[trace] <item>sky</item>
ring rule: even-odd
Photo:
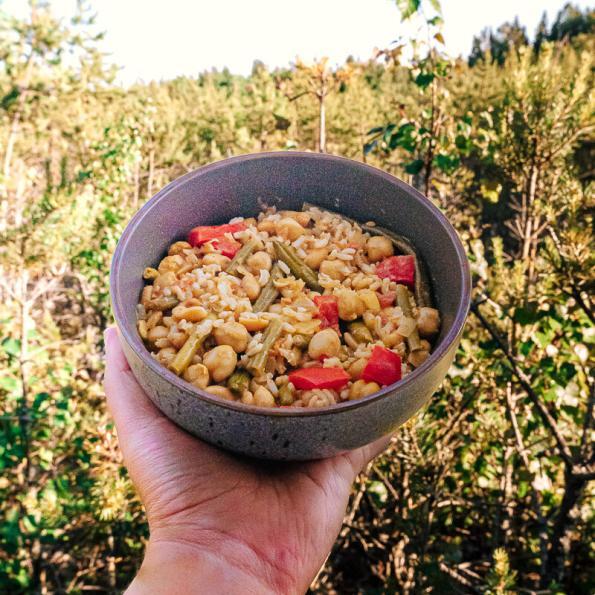
[[[298,56],[306,61],[326,56],[335,64],[341,63],[350,55],[362,60],[371,57],[375,48],[386,48],[396,39],[411,33],[411,27],[401,23],[395,0],[254,0],[94,0],[91,4],[97,15],[98,29],[106,32],[104,48],[112,62],[122,67],[117,78],[123,83],[167,79],[182,75],[194,76],[207,69],[228,67],[233,73],[248,74],[255,59],[262,60],[268,67],[287,66]],[[547,11],[550,24],[565,1],[558,0],[441,0],[446,46],[451,55],[468,55],[474,35],[489,26],[496,28],[502,23],[517,16],[532,36],[543,11]],[[9,12],[21,15],[27,11],[27,0],[0,0],[0,7]],[[73,14],[76,0],[51,0],[57,15],[66,17]],[[573,0],[583,8],[593,4],[587,1]]]

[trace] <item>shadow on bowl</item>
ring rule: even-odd
[[[112,261],[110,287],[114,316],[124,342],[124,350],[135,377],[159,409],[177,424],[192,434],[217,446],[253,457],[283,460],[304,460],[328,457],[359,447],[393,431],[425,404],[444,379],[458,346],[470,303],[470,273],[464,249],[454,229],[440,211],[426,198],[410,186],[383,171],[355,161],[324,154],[293,152],[275,152],[239,156],[205,166],[174,181],[149,200],[132,218],[121,237]],[[143,286],[142,273],[145,267],[157,264],[173,241],[186,238],[188,231],[196,225],[221,224],[236,216],[250,217],[258,214],[262,202],[282,209],[301,210],[302,202],[310,202],[364,222],[371,220],[410,239],[426,263],[432,283],[434,300],[442,319],[441,331],[429,359],[399,382],[368,397],[320,409],[298,408],[265,409],[223,400],[191,386],[157,362],[145,347],[136,329],[136,306]]]

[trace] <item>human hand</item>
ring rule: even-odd
[[[143,564],[127,593],[297,593],[304,592],[325,560],[340,529],[352,482],[365,465],[388,445],[389,438],[337,457],[306,463],[274,463],[250,460],[224,452],[193,437],[167,419],[152,403],[136,381],[122,351],[116,329],[106,331],[107,362],[105,384],[108,405],[114,419],[125,463],[146,510],[151,535]]]

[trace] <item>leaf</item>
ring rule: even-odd
[[[402,21],[407,19],[417,12],[420,6],[421,0],[396,0],[396,4],[401,14]]]
[[[460,160],[458,156],[454,155],[450,155],[441,153],[436,156],[433,161],[437,168],[447,174],[451,174],[458,168],[460,164]]]
[[[423,160],[418,159],[408,163],[405,167],[405,172],[414,175],[418,174],[421,170],[423,168],[424,164]]]
[[[440,0],[429,0],[431,5],[434,9],[437,12],[441,14],[441,9]]]
[[[438,32],[434,35],[434,39],[435,39],[444,46],[445,42],[443,35],[439,32]]]
[[[21,345],[20,340],[8,337],[2,341],[1,345],[6,354],[15,357],[20,353]]]
[[[367,155],[376,148],[378,142],[379,141],[375,140],[374,141],[367,143],[364,144],[364,154]]]
[[[422,72],[415,77],[414,82],[416,85],[422,89],[425,89],[431,84],[435,77],[434,73],[426,73]]]

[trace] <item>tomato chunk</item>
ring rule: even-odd
[[[238,242],[230,240],[224,237],[224,238],[212,240],[211,244],[212,244],[215,249],[225,256],[232,259],[241,247],[241,244]]]
[[[242,222],[238,223],[215,226],[199,226],[192,229],[188,236],[188,242],[193,246],[201,246],[206,243],[218,238],[222,238],[227,233],[234,233],[246,229],[246,224]]]
[[[331,389],[338,390],[345,386],[350,380],[350,376],[346,371],[339,367],[330,367],[326,368],[320,367],[312,367],[310,368],[303,368],[295,370],[289,373],[289,381],[299,390],[326,389]]]
[[[385,259],[376,266],[376,274],[381,278],[387,278],[397,283],[403,284],[410,288],[413,288],[415,276],[415,257],[412,255],[400,255],[389,257]]]
[[[333,328],[338,331],[339,329],[339,324],[338,301],[336,296],[332,295],[314,296],[314,302],[318,307],[318,312],[317,316],[321,321],[321,329],[328,328]]]
[[[361,377],[368,382],[373,381],[381,385],[389,385],[401,379],[402,374],[401,361],[401,357],[388,349],[380,346],[375,346],[372,352],[371,356],[362,372]]]
[[[377,295],[381,308],[386,308],[392,306],[395,300],[396,296],[396,292],[389,291],[385,294],[377,293]]]

